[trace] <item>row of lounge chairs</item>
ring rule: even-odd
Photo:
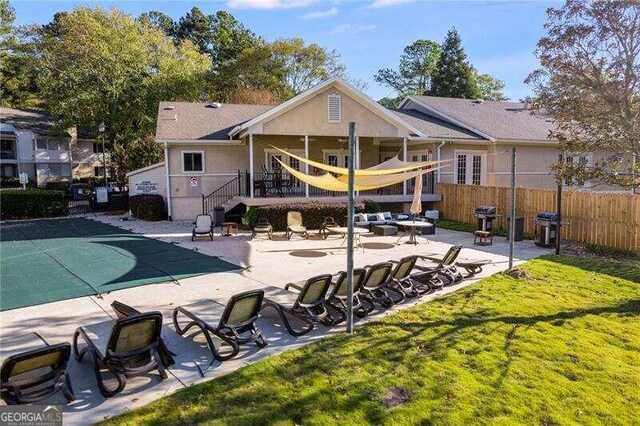
[[[14,404],[34,402],[61,391],[70,402],[75,398],[66,368],[72,348],[76,360],[80,362],[87,356],[91,359],[100,392],[104,397],[114,396],[125,388],[126,378],[157,371],[161,379],[167,378],[166,369],[174,363],[174,355],[163,342],[161,334],[163,320],[160,312],[143,312],[115,300],[112,305],[118,319],[104,323],[79,327],[74,334],[72,345],[65,343],[50,345],[38,335],[34,333],[41,341],[31,345],[28,351],[8,356],[1,367],[1,396],[7,403]],[[311,331],[318,323],[330,327],[345,321],[348,307],[347,273],[341,271],[335,275],[325,274],[312,277],[302,284],[288,283],[284,289],[274,287],[249,291],[234,295],[224,306],[209,300],[176,307],[173,312],[173,323],[177,334],[184,335],[192,329],[203,334],[214,360],[225,361],[237,355],[241,345],[254,344],[263,349],[269,342],[256,325],[259,315],[270,309],[275,312],[288,332],[294,336],[301,336]],[[355,316],[365,317],[377,307],[388,308],[409,298],[439,290],[445,286],[455,284],[479,272],[487,262],[461,263],[456,261],[462,247],[454,246],[441,258],[417,256],[409,256],[397,261],[382,262],[354,270],[353,289],[353,308]],[[116,386],[106,386],[109,376],[115,378]],[[424,266],[425,260],[433,263]]]

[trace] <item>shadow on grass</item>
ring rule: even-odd
[[[540,258],[548,261],[576,267],[588,271],[596,272],[631,281],[636,283],[640,283],[640,260],[633,259],[617,260],[608,261],[603,259],[599,259],[591,257],[582,257],[547,255]]]

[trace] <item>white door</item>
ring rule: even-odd
[[[485,185],[486,165],[486,151],[455,151],[455,178],[457,184],[478,185]]]

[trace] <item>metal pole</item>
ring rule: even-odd
[[[309,136],[305,134],[304,139],[304,153],[305,159],[309,159]],[[305,197],[309,199],[310,189],[309,184],[305,182]],[[309,166],[306,162],[304,165],[304,172],[309,175]]]
[[[106,155],[105,142],[104,135],[102,135],[102,141],[103,155],[103,159],[104,179],[104,185],[106,189],[107,187],[107,176]]]
[[[511,158],[511,199],[510,212],[509,235],[509,270],[513,269],[514,248],[515,238],[515,226],[516,204],[516,147],[512,147]]]
[[[556,237],[555,254],[558,255],[560,254],[560,235],[561,223],[562,191],[562,186],[563,188],[562,180],[564,173],[561,173],[561,176],[557,180],[558,185],[557,194],[557,217],[558,223],[556,229]],[[563,154],[559,154],[558,159],[560,167],[564,170],[564,163]]]
[[[348,232],[347,239],[347,285],[348,289],[347,310],[347,333],[353,333],[353,258],[354,250],[353,243],[354,239],[353,236],[354,196],[354,179],[355,139],[355,123],[350,121],[349,127],[348,184],[348,195],[347,210],[348,208],[347,223]]]

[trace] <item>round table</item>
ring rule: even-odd
[[[409,241],[407,241],[407,244],[412,244],[417,245],[416,230],[427,227],[431,227],[434,225],[428,222],[418,221],[399,221],[395,224],[405,227],[405,234],[398,239],[397,243],[408,234],[409,236]],[[424,238],[429,242],[428,238]],[[409,230],[407,233],[407,229]]]
[[[368,229],[360,228],[353,226],[353,234],[355,246],[356,248],[359,244],[364,253],[364,248],[361,242],[360,235],[363,234],[369,233]],[[341,249],[347,240],[348,234],[348,227],[331,227],[326,229],[328,229],[329,233],[339,234],[343,236],[343,240],[339,248]]]

